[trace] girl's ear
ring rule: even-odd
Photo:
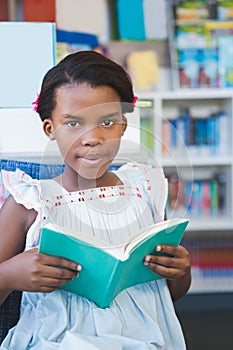
[[[125,116],[123,114],[122,119],[122,136],[123,136],[127,128],[127,120]]]
[[[53,120],[47,119],[46,118],[43,122],[43,129],[47,137],[51,140],[55,140],[54,131],[54,127],[52,121]]]

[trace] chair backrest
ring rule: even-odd
[[[13,292],[9,294],[9,295],[2,305],[0,307],[0,345],[7,334],[10,328],[12,328],[17,322],[19,318],[20,312],[20,305],[22,293],[19,291],[13,291]]]

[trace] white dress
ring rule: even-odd
[[[21,307],[21,317],[17,325],[9,333],[3,342],[0,350],[52,350],[56,349],[65,350],[81,349],[88,350],[144,350],[153,349],[182,350],[186,348],[182,331],[174,309],[165,278],[129,288],[122,292],[114,299],[109,308],[102,309],[97,307],[94,303],[84,298],[66,291],[57,290],[51,293],[34,293],[24,292]],[[16,172],[2,172],[5,185],[16,201],[22,204],[28,209],[33,208],[38,212],[37,218],[29,230],[27,235],[26,250],[38,244],[40,228],[49,221],[64,226],[82,231],[91,236],[98,236],[114,245],[121,243],[138,230],[152,223],[163,219],[167,196],[167,182],[161,169],[154,169],[150,166],[128,163],[115,172],[123,184],[119,186],[96,188],[88,190],[69,193],[54,180],[35,180],[18,169]]]

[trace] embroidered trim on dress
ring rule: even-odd
[[[116,186],[102,187],[90,189],[83,191],[71,192],[60,195],[54,196],[53,203],[52,205],[57,206],[59,206],[71,203],[88,201],[95,200],[103,198],[109,198],[121,196],[135,196],[142,199],[142,195],[139,188],[134,188],[130,186],[120,185],[121,186]],[[52,203],[49,200],[50,204]]]

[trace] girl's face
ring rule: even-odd
[[[97,179],[103,176],[107,171],[109,166],[119,150],[120,143],[120,139],[126,128],[126,120],[122,115],[120,98],[116,91],[110,87],[106,86],[97,87],[93,88],[85,83],[78,85],[70,85],[64,86],[58,89],[56,95],[56,106],[53,111],[51,120],[44,120],[43,125],[44,131],[51,140],[56,140],[60,151],[64,159],[67,168],[71,173],[75,172],[84,179],[89,180]]]

